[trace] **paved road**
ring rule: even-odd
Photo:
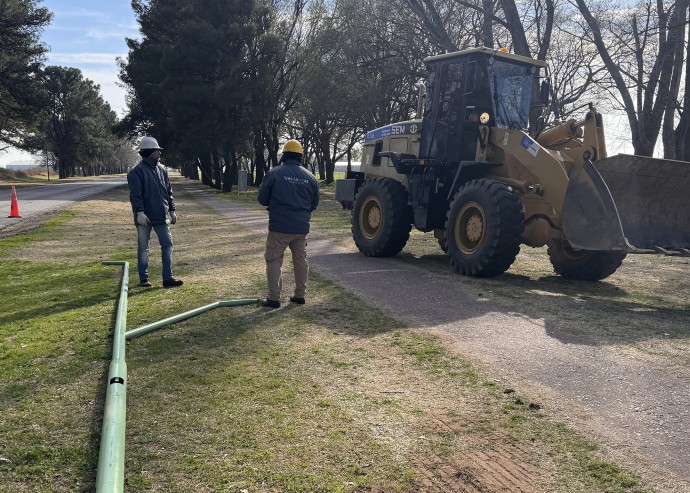
[[[310,267],[364,298],[382,307],[416,327],[426,327],[439,333],[462,353],[469,354],[515,383],[521,381],[535,389],[541,389],[561,406],[558,416],[583,416],[585,426],[590,426],[622,445],[621,458],[639,457],[652,467],[672,472],[683,484],[680,491],[690,491],[690,378],[676,375],[613,351],[608,348],[557,336],[547,322],[521,314],[507,313],[505,308],[488,300],[478,301],[475,293],[469,293],[453,280],[442,280],[425,270],[401,262],[395,259],[369,258],[312,235],[309,242]],[[197,188],[190,186],[185,188],[196,197],[232,220],[257,231],[266,232],[267,214],[260,210],[248,210],[231,202],[213,198]]]
[[[112,188],[126,183],[126,177],[82,180],[78,181],[60,182],[37,186],[16,188],[21,218],[8,218],[11,208],[11,186],[0,186],[0,229],[15,224],[20,221],[48,212],[61,209],[73,203],[103,192]]]

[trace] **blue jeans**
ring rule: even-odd
[[[141,282],[149,279],[148,269],[149,259],[149,246],[151,230],[154,229],[161,247],[162,259],[162,273],[163,280],[168,280],[173,278],[172,269],[172,251],[173,243],[171,233],[168,224],[156,225],[137,225],[137,236],[138,242],[137,263],[139,278]]]

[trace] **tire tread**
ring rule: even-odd
[[[461,274],[477,277],[492,277],[501,274],[509,269],[520,251],[521,237],[524,229],[523,220],[523,207],[517,196],[505,184],[489,179],[476,179],[465,183],[456,193],[453,201],[446,215],[446,232],[451,224],[455,202],[461,199],[463,194],[475,192],[486,196],[489,200],[490,206],[484,213],[491,216],[494,224],[487,233],[486,243],[481,249],[485,252],[473,259],[463,258],[461,253],[456,258],[447,240],[452,236],[447,234],[446,252],[455,271]]]
[[[378,177],[364,183],[357,194],[352,216],[352,235],[358,250],[366,256],[377,257],[387,257],[396,255],[402,250],[409,239],[411,228],[411,209],[407,202],[408,193],[401,183],[390,178]],[[369,241],[360,234],[357,222],[359,218],[358,209],[358,200],[368,193],[378,193],[383,210],[382,215],[387,209],[391,213],[389,218],[382,218],[383,224],[381,233],[374,243]]]

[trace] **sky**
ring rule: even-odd
[[[53,20],[45,29],[42,36],[42,42],[48,46],[46,65],[55,65],[79,68],[84,76],[100,86],[100,93],[120,118],[126,112],[125,91],[119,84],[116,57],[125,57],[127,53],[125,38],[139,38],[138,26],[129,0],[44,0],[37,5],[50,9],[53,14]],[[18,151],[0,154],[0,166],[19,160],[31,159],[31,155]]]

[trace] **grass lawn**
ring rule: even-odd
[[[133,340],[127,346],[128,381],[127,385],[126,492],[415,492],[420,491],[649,492],[658,490],[605,456],[598,445],[545,411],[526,394],[508,388],[467,361],[446,351],[441,342],[392,318],[314,273],[310,280],[308,305],[269,310],[254,306],[222,308]],[[71,208],[32,233],[0,240],[0,300],[0,409],[0,492],[65,492],[93,491],[120,268],[100,265],[103,259],[130,261],[128,330],[217,300],[260,297],[265,292],[263,236],[243,229],[180,192],[176,195],[181,221],[173,227],[175,275],[186,282],[181,288],[166,291],[160,287],[160,260],[155,239],[151,245],[152,289],[137,288],[135,235],[125,186]],[[349,234],[348,213],[326,202],[314,217],[314,228]],[[231,197],[256,208],[253,194]],[[291,285],[290,264],[287,259],[285,283]]]
[[[20,172],[18,176],[14,176],[14,173],[0,173],[0,187],[8,188],[13,185],[17,188],[23,188],[21,187],[47,185],[72,181],[91,180],[96,180],[111,176],[125,176],[123,175],[106,175],[85,177],[81,176],[59,179],[57,174],[51,170],[49,175],[45,172],[34,174],[26,174]]]

